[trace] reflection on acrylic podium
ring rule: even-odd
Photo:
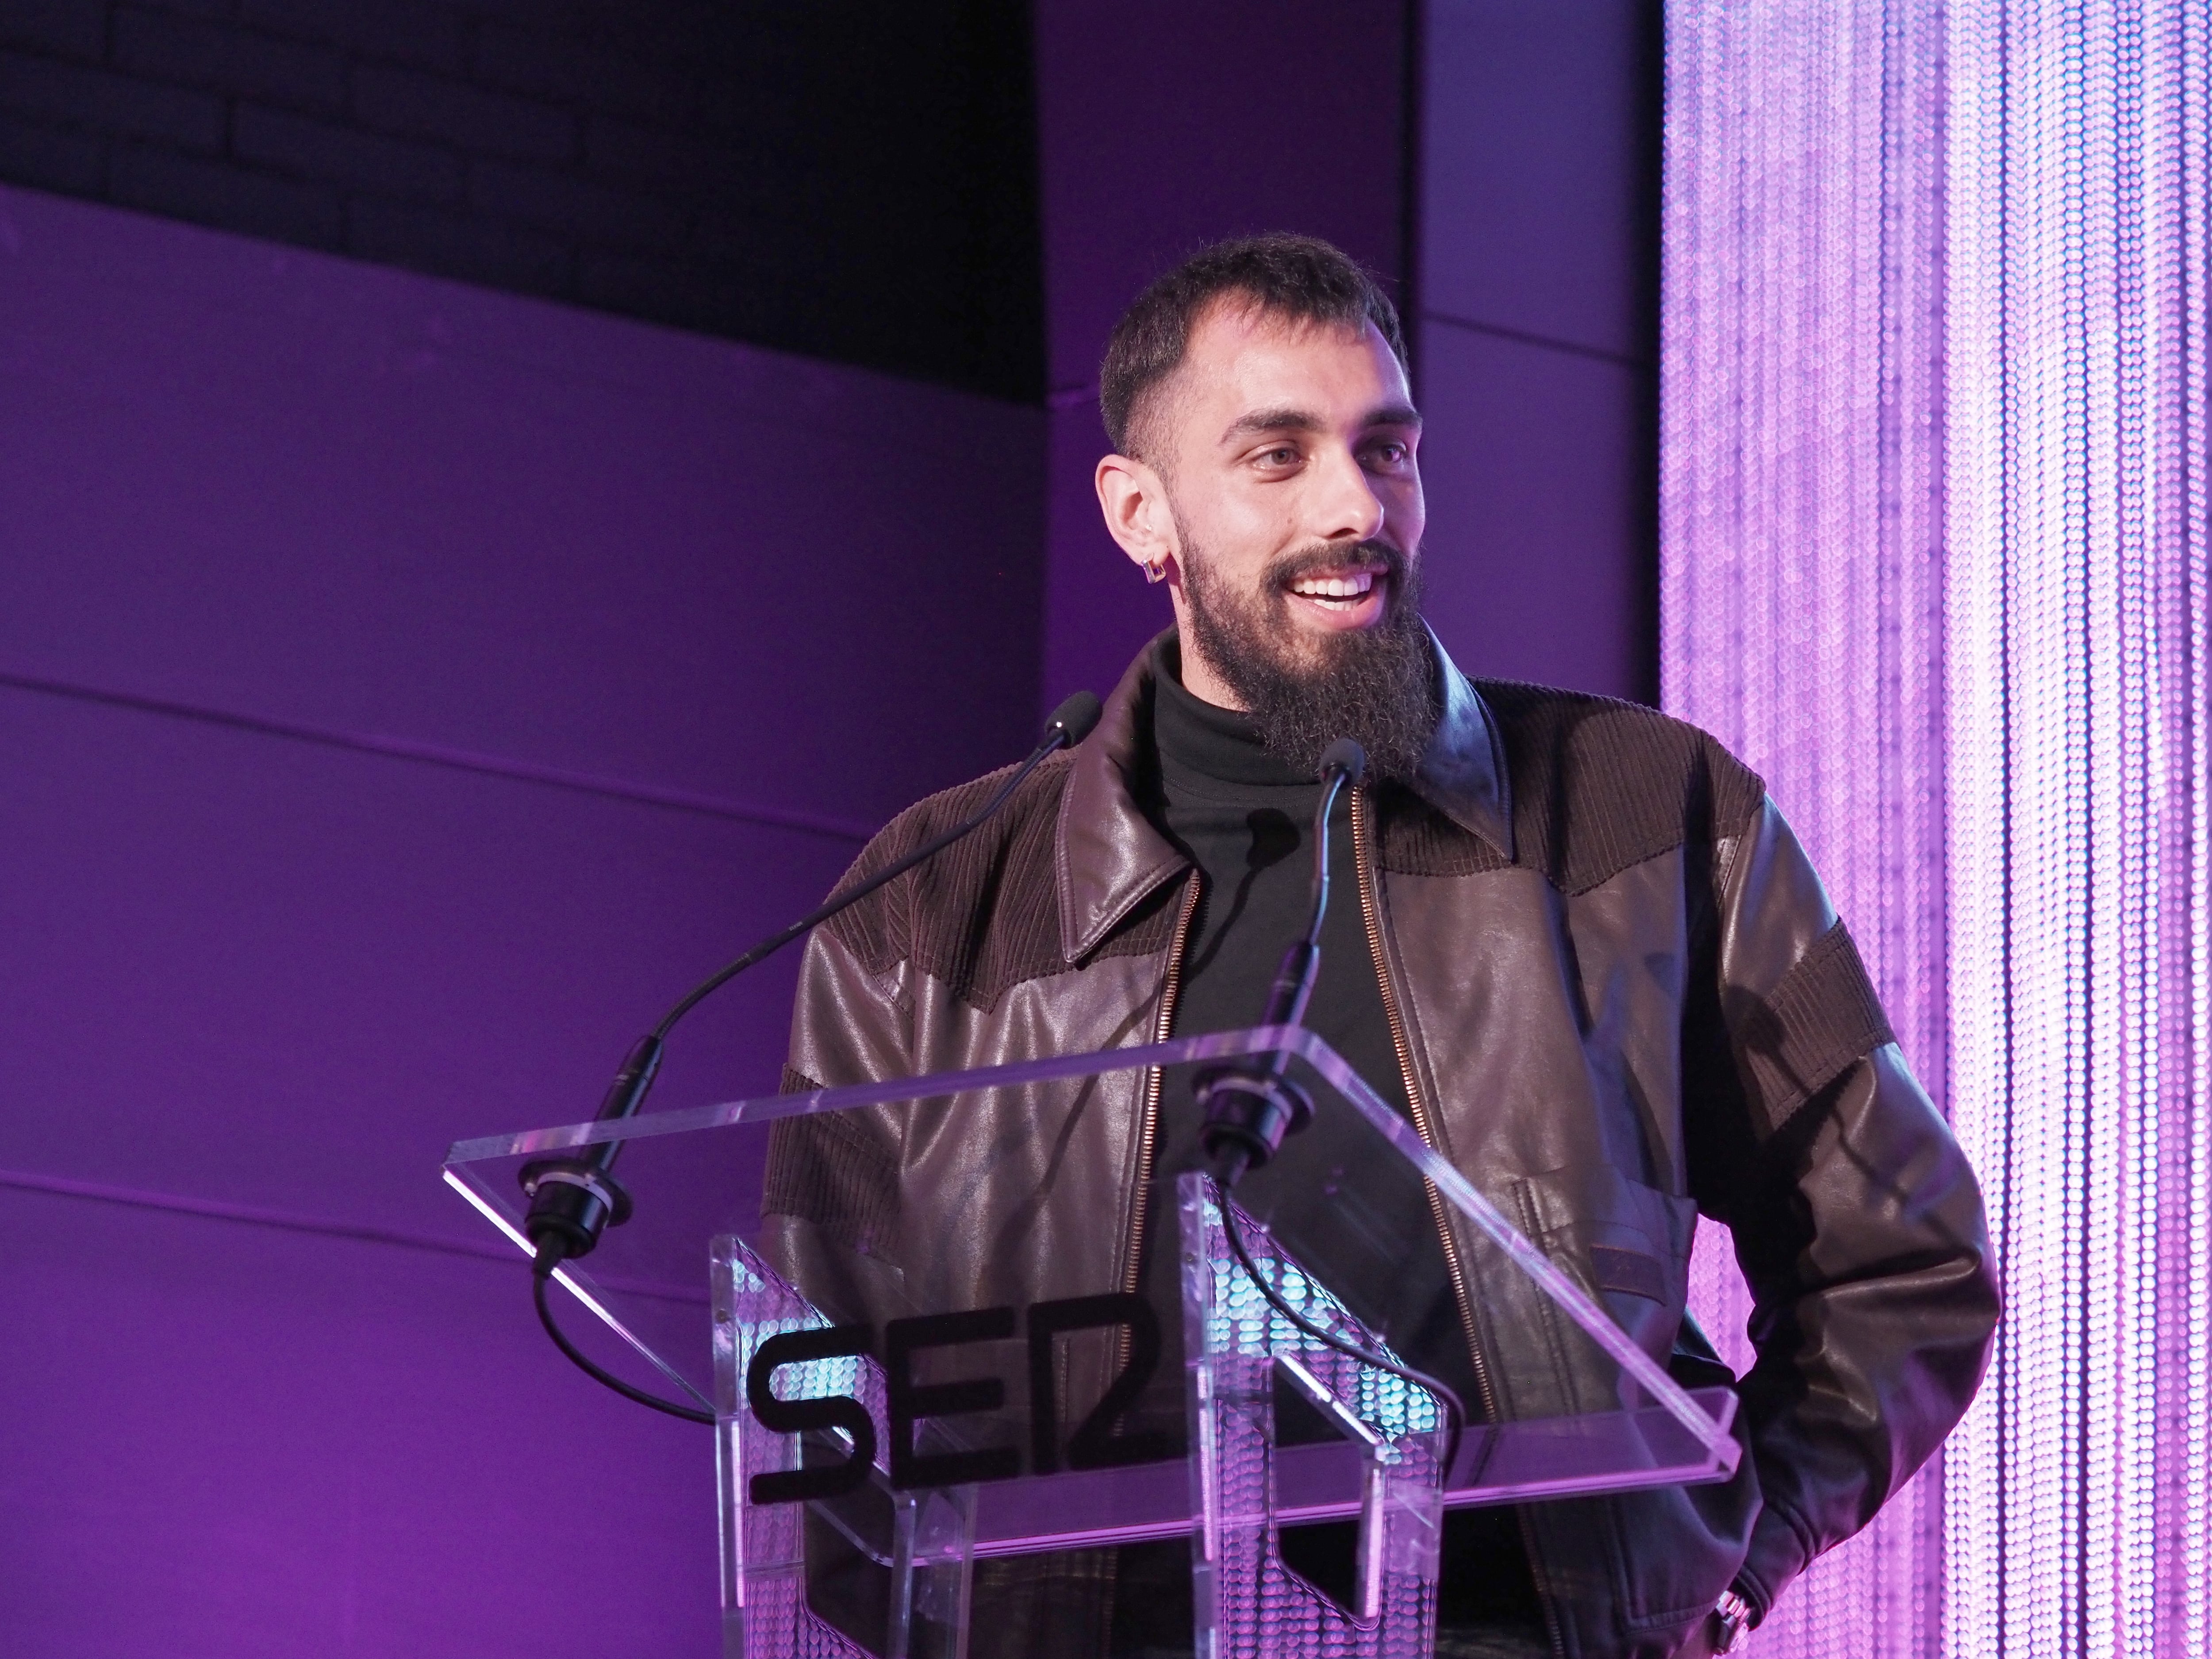
[[[725,1654],[735,1659],[941,1659],[1009,1649],[1009,1633],[1069,1620],[1071,1604],[1110,1597],[1115,1546],[1182,1540],[1189,1547],[1194,1650],[1203,1659],[1429,1655],[1443,1510],[1727,1479],[1738,1462],[1729,1389],[1686,1391],[1601,1307],[1588,1263],[1540,1252],[1316,1036],[1299,1027],[1261,1030],[462,1142],[448,1155],[446,1179],[523,1249],[523,1165],[615,1140],[635,1215],[556,1277],[672,1390],[715,1413],[720,1484]],[[1153,1066],[1174,1080],[1205,1062],[1280,1050],[1356,1157],[1404,1159],[1426,1178],[1472,1247],[1474,1297],[1534,1294],[1556,1343],[1577,1342],[1580,1374],[1609,1379],[1605,1409],[1468,1424],[1446,1469],[1447,1425],[1428,1392],[1313,1339],[1271,1305],[1231,1248],[1229,1219],[1279,1299],[1340,1340],[1391,1355],[1328,1287],[1355,1273],[1353,1232],[1239,1206],[1224,1218],[1222,1194],[1203,1175],[1174,1182],[1182,1294],[1184,1431],[1179,1437],[1120,1430],[1159,1334],[1149,1304],[1114,1284],[1018,1307],[950,1306],[932,1282],[927,1253],[830,1272],[761,1213],[772,1125],[849,1111],[893,1133],[911,1113],[945,1122],[986,1090],[1066,1104],[1068,1079],[1115,1079],[1131,1091]],[[1348,1547],[1342,1571],[1303,1577],[1285,1559],[1284,1534],[1333,1523]]]

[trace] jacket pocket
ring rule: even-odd
[[[1655,1358],[1666,1361],[1674,1346],[1686,1302],[1688,1256],[1696,1217],[1694,1204],[1626,1177],[1608,1164],[1565,1165],[1515,1182],[1523,1224],[1543,1253],[1570,1273],[1626,1334]],[[1553,1311],[1563,1358],[1575,1374],[1573,1393],[1599,1409],[1589,1386],[1613,1369],[1594,1344],[1575,1334],[1568,1315]]]
[[[1592,1612],[1610,1603],[1615,1633],[1674,1632],[1703,1615],[1740,1565],[1758,1506],[1758,1485],[1747,1455],[1736,1477],[1718,1486],[1672,1487],[1537,1506],[1531,1511],[1535,1542],[1553,1591],[1590,1596]],[[1686,1310],[1688,1260],[1696,1220],[1695,1203],[1631,1179],[1609,1164],[1590,1163],[1546,1171],[1516,1183],[1533,1242],[1580,1283],[1624,1330],[1686,1388],[1727,1385],[1734,1381]],[[1587,1410],[1612,1410],[1623,1402],[1613,1366],[1590,1341],[1575,1337],[1567,1315],[1553,1315],[1563,1359],[1577,1373],[1572,1391]]]

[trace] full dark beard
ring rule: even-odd
[[[1267,568],[1256,593],[1236,592],[1211,580],[1211,562],[1185,538],[1182,563],[1192,645],[1245,704],[1268,751],[1305,774],[1312,774],[1325,747],[1340,737],[1351,737],[1366,750],[1372,780],[1410,782],[1438,721],[1436,675],[1428,635],[1420,618],[1419,563],[1380,542],[1364,544],[1352,557],[1324,545],[1284,556]],[[1289,619],[1285,583],[1291,579],[1370,560],[1388,561],[1389,595],[1383,619],[1372,629],[1309,636]]]

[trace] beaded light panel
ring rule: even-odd
[[[1959,1652],[2196,1659],[2209,1652],[2208,1308],[2212,1255],[2212,1071],[2208,1071],[2207,534],[2208,40],[2212,17],[2203,0],[2075,0],[2070,4],[1977,0],[1952,7],[1948,275],[1948,532],[1954,1120],[1988,1188],[2009,1310],[1991,1377],[1950,1455],[1951,1648]]]
[[[1821,872],[1876,983],[1909,1061],[1941,1103],[1948,1060],[1944,940],[1945,740],[1942,693],[1941,212],[1943,173],[1942,18],[1922,7],[1830,0],[1691,0],[1668,8],[1662,408],[1662,696],[1668,708],[1708,728],[1760,772]],[[1753,1652],[1809,1658],[1916,1659],[1941,1612],[1941,1490],[1931,1469],[1893,1502],[1873,1526],[1790,1589],[1754,1639]],[[1739,1371],[1748,1367],[1747,1301],[1723,1229],[1703,1224],[1693,1266],[1692,1304]]]
[[[2208,1279],[2212,1279],[2212,1076],[2208,1075],[2206,629],[2207,11],[2201,0],[1682,1],[1669,8],[1662,491],[1663,690],[1668,708],[1711,729],[1759,769],[1815,856],[1873,970],[1909,1060],[1953,1119],[1985,1183],[2009,1308],[1996,1363],[1975,1410],[1945,1453],[1867,1533],[1815,1566],[1753,1639],[1759,1655],[2203,1655],[2208,1646]],[[1707,1231],[1692,1273],[1697,1305],[1741,1363],[1745,1299],[1722,1237]]]

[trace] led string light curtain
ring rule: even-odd
[[[1949,526],[1954,1121],[1987,1188],[2009,1308],[1990,1380],[1950,1454],[1951,1652],[2201,1659],[2212,1647],[2208,1620],[2208,1241],[2212,1239],[2207,1004],[2206,491],[2207,32],[2204,0],[2063,4],[1954,1],[1949,197]]]
[[[1943,78],[1942,17],[1923,7],[1818,0],[1760,5],[1700,0],[1669,8],[1662,407],[1663,699],[1669,710],[1708,728],[1759,770],[1820,870],[1872,975],[1908,1060],[1941,1104],[1947,1067],[1943,866],[1945,755],[1942,670],[1941,231]],[[1856,1538],[1792,1587],[1753,1639],[1754,1652],[1796,1659],[1916,1659],[1932,1651],[1942,1581],[1939,1475],[1931,1467]],[[1747,1300],[1724,1228],[1701,1224],[1692,1275],[1692,1305],[1736,1370],[1748,1368]]]
[[[1987,1190],[2008,1308],[1990,1378],[1944,1458],[1864,1536],[1817,1565],[1753,1641],[1758,1654],[2197,1656],[2207,1653],[2212,1476],[2212,1106],[2206,668],[2208,18],[2204,0],[1840,3],[1831,0],[1686,0],[1670,8],[1662,492],[1663,677],[1668,707],[1713,729],[1760,769],[1827,875],[1917,1072],[1949,1110]],[[1746,1310],[1730,1262],[1701,1240],[1694,1294],[1729,1336]]]

